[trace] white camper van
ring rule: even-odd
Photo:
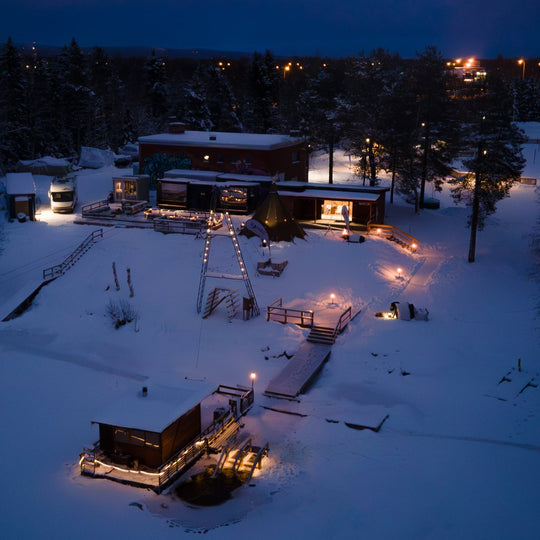
[[[76,181],[75,177],[57,177],[52,180],[49,191],[49,195],[51,203],[51,208],[53,212],[62,213],[70,213],[74,211],[77,201]]]

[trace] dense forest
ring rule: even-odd
[[[359,175],[374,184],[380,169],[390,172],[403,191],[413,193],[422,206],[426,182],[438,183],[449,173],[451,160],[460,152],[478,149],[478,118],[492,114],[509,126],[512,120],[540,120],[540,91],[538,73],[527,72],[513,60],[500,58],[486,62],[487,76],[465,82],[462,74],[452,70],[436,48],[428,47],[411,60],[381,49],[351,57],[336,59],[311,57],[276,59],[270,51],[232,59],[167,58],[154,52],[147,57],[110,56],[100,46],[84,52],[74,39],[55,56],[41,56],[36,46],[28,53],[9,39],[0,50],[0,172],[12,171],[19,160],[50,156],[77,158],[82,146],[109,148],[116,152],[140,136],[163,131],[172,119],[184,122],[188,129],[264,133],[288,133],[294,131],[304,136],[312,148],[326,148],[332,157],[333,148],[339,145],[355,156]],[[498,135],[512,143],[519,142],[515,132],[506,130]]]

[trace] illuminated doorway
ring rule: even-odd
[[[342,210],[343,206],[347,207],[348,211],[349,218],[353,218],[352,217],[353,206],[351,201],[329,200],[324,200],[323,205],[322,203],[321,219],[325,220],[338,221],[344,221]]]

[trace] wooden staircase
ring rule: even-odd
[[[221,288],[214,288],[208,295],[205,309],[201,318],[206,318],[223,302],[225,302],[227,313],[229,320],[233,319],[238,312],[238,303],[237,290],[233,290]]]
[[[263,447],[253,446],[251,439],[247,439],[241,446],[237,446],[234,442],[230,445],[226,446],[221,454],[213,474],[214,479],[220,473],[226,471],[238,476],[242,477],[243,481],[249,481],[251,478],[256,467],[261,467],[262,459],[268,455],[269,449],[268,443]]]
[[[311,327],[311,329],[306,340],[312,343],[328,345],[333,345],[336,340],[336,332],[335,328],[323,326],[315,325]]]

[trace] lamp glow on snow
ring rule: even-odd
[[[254,382],[257,377],[257,374],[254,372],[252,372],[250,373],[251,387],[253,391],[254,386]]]

